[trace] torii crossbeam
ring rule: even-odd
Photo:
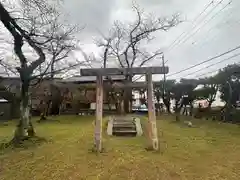
[[[153,99],[154,99],[153,93],[153,89],[152,74],[166,74],[170,71],[168,67],[136,67],[134,68],[107,68],[85,69],[81,69],[80,72],[81,76],[96,76],[97,78],[97,85],[96,90],[97,88],[96,97],[96,110],[95,133],[95,142],[96,150],[99,152],[103,151],[102,150],[102,130],[103,98],[103,80],[102,76],[119,75],[140,75],[145,74],[147,83],[148,109],[149,134],[150,146],[153,150],[159,150],[157,131],[156,121],[155,106]]]

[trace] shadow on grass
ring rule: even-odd
[[[40,124],[49,123],[61,123],[61,121],[60,120],[51,118],[52,119],[49,118],[45,118],[47,119],[40,119],[36,121],[36,122]]]
[[[103,154],[101,155],[107,154],[107,151],[105,147],[102,147],[101,151],[99,152],[94,145],[93,147],[88,149],[88,153],[98,155]]]
[[[22,150],[36,147],[42,145],[43,143],[47,143],[51,142],[51,141],[44,138],[43,137],[33,136],[33,137],[20,141],[16,142],[14,139],[9,142],[4,142],[0,143],[0,154],[3,154],[8,152],[12,150],[22,149]]]
[[[36,119],[35,122],[41,124],[50,123],[67,124],[73,124],[77,122],[85,123],[89,123],[89,122],[94,120],[94,116],[87,116],[71,115],[63,115],[61,116],[49,116],[45,118],[47,119],[42,120]]]

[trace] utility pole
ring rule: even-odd
[[[163,84],[163,95],[165,95],[165,89],[166,77],[166,73],[162,74],[164,75]],[[164,53],[162,56],[162,64],[163,68],[165,68],[165,64]]]
[[[166,82],[166,75],[164,72],[163,76],[164,74],[163,83],[163,95],[162,98],[163,96],[163,100],[164,102],[166,88],[165,84]],[[165,64],[164,53],[162,56],[162,64],[163,68],[165,68]]]
[[[166,100],[166,93],[165,95],[166,91],[166,73],[162,74],[164,75],[163,82],[163,90],[162,95],[163,103],[166,107],[167,109]],[[164,69],[165,67],[165,63],[164,54],[163,52],[162,59],[162,65]]]

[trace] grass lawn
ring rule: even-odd
[[[240,129],[238,125],[224,124],[220,124],[216,122],[194,120],[193,123],[196,127],[192,128],[187,127],[179,123],[174,123],[171,117],[162,117],[158,120],[158,124],[161,152],[149,152],[145,151],[146,143],[146,137],[142,137],[124,138],[104,136],[104,146],[107,152],[97,155],[88,150],[92,147],[93,137],[93,117],[87,117],[63,116],[57,118],[60,122],[52,122],[40,124],[35,124],[37,135],[48,139],[48,142],[35,147],[31,147],[27,149],[4,150],[0,154],[0,180],[78,180],[85,179],[94,180],[98,179],[105,180],[129,180],[133,179],[140,180],[155,180],[159,179],[168,180],[188,179],[189,180],[201,179],[206,180],[240,180]],[[14,129],[14,123],[10,122],[7,126],[0,125],[0,140],[5,141],[10,140]],[[146,127],[145,120],[141,120],[145,127]]]

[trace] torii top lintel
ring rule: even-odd
[[[154,67],[143,67],[125,68],[97,68],[85,69],[81,69],[80,72],[81,76],[96,76],[100,75],[104,76],[111,75],[129,75],[127,74],[135,75],[148,74],[146,73],[157,74],[166,74],[169,72],[169,68],[167,67],[156,66]]]

